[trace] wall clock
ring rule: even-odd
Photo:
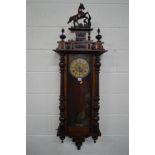
[[[108,51],[103,48],[103,42],[100,41],[102,37],[100,34],[100,30],[98,27],[97,33],[98,33],[96,37],[97,41],[96,42],[92,41],[90,35],[93,28],[91,28],[91,17],[89,13],[84,11],[85,8],[83,4],[79,5],[78,12],[76,15],[70,17],[68,23],[73,22],[73,26],[69,28],[70,32],[75,34],[76,38],[75,40],[71,40],[65,41],[66,37],[64,33],[64,29],[62,29],[62,34],[60,35],[61,41],[58,41],[58,47],[54,51],[60,55],[60,64],[59,62],[60,70],[60,105],[59,107],[60,111],[60,116],[59,118],[60,122],[58,127],[57,136],[59,136],[62,142],[63,142],[66,136],[70,137],[75,143],[78,149],[80,149],[82,144],[86,138],[91,136],[95,142],[101,134],[99,127],[99,73],[101,64],[100,61],[100,55]]]

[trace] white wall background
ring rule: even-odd
[[[128,155],[128,56],[128,0],[27,0],[27,155],[72,155],[76,154],[85,155],[89,154],[92,155]],[[101,99],[100,101],[101,105],[100,114],[100,128],[103,136],[99,138],[95,145],[90,137],[86,141],[78,152],[73,142],[67,137],[62,145],[56,134],[56,130],[59,122],[58,117],[59,112],[58,108],[59,104],[58,97],[59,99],[59,88],[60,84],[59,77],[59,69],[58,64],[59,60],[59,56],[52,51],[52,49],[56,48],[62,26],[66,29],[67,40],[72,37],[67,29],[68,25],[66,23],[71,15],[75,14],[80,2],[84,3],[87,11],[89,11],[92,17],[92,27],[94,27],[94,31],[91,38],[95,40],[97,26],[101,28],[101,32],[103,36],[103,40],[105,43],[104,47],[110,51],[101,57],[101,62],[102,64],[100,76],[100,95]]]

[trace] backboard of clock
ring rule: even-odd
[[[70,17],[68,23],[73,22],[73,26],[69,28],[70,32],[75,34],[75,40],[71,40],[65,41],[66,37],[64,33],[64,29],[62,29],[62,34],[60,35],[61,41],[58,41],[58,47],[54,51],[60,55],[60,64],[59,62],[60,70],[60,104],[59,108],[60,110],[60,115],[59,119],[60,121],[57,134],[63,142],[66,136],[71,137],[75,143],[78,149],[80,149],[82,144],[86,138],[91,136],[95,142],[101,134],[99,127],[99,73],[101,64],[100,61],[100,55],[106,52],[103,46],[103,42],[100,41],[102,37],[100,34],[100,30],[98,27],[97,33],[98,33],[96,37],[97,41],[95,43],[91,38],[91,31],[93,30],[91,27],[91,17],[89,13],[83,11],[85,8],[83,4],[79,5],[78,12],[76,15]],[[82,19],[84,23],[78,23]]]

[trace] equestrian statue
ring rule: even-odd
[[[91,23],[90,20],[91,22],[91,17],[89,13],[88,12],[84,12],[82,11],[86,9],[85,8],[83,4],[81,2],[80,5],[78,9],[78,14],[74,15],[70,17],[68,23],[71,23],[73,21],[74,28],[75,27],[79,27],[90,28],[91,27]],[[77,22],[81,19],[85,19],[83,20],[84,24]]]

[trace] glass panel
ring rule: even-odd
[[[91,70],[90,72],[86,77],[82,78],[82,83],[80,83],[75,77],[74,78],[68,70],[68,100],[67,104],[68,102],[68,125],[71,127],[89,127],[90,121],[90,114],[91,96]],[[87,60],[90,65],[90,63],[91,57],[87,55],[85,59]],[[73,59],[75,59],[75,56],[71,57],[70,61]],[[68,69],[69,69],[70,66],[68,66]],[[84,58],[84,56],[81,57]]]

